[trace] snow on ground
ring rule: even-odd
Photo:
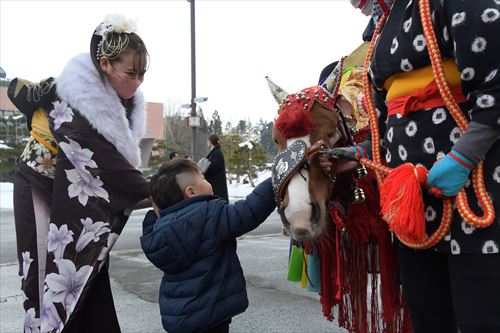
[[[238,200],[243,198],[247,196],[253,189],[248,183],[246,184],[237,183],[229,184],[228,182],[228,193],[230,201]],[[256,186],[266,179],[271,177],[271,171],[265,171],[258,173],[257,179],[254,179],[254,185]]]
[[[0,183],[0,209],[13,209],[13,184],[11,183],[2,183],[4,182]]]
[[[235,183],[231,184],[228,183],[228,193],[231,202],[244,198],[254,189],[248,184]],[[0,183],[0,209],[13,209],[13,183]],[[264,171],[259,173],[256,179],[253,180],[256,186],[261,182],[271,176],[271,171]]]

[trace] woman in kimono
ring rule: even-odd
[[[219,138],[216,134],[211,134],[208,139],[207,143],[210,151],[206,157],[206,159],[210,161],[210,163],[207,169],[204,173],[204,175],[207,180],[212,186],[214,194],[217,195],[227,201],[228,201],[228,192],[226,179],[226,175],[225,162],[223,153],[221,149]]]
[[[148,203],[148,182],[137,168],[141,162],[138,144],[145,131],[145,116],[143,96],[139,88],[147,68],[148,54],[144,42],[135,32],[134,23],[119,15],[108,15],[92,34],[89,53],[81,54],[70,60],[59,77],[35,84],[17,79],[12,81],[8,93],[12,101],[27,117],[31,136],[18,163],[14,187],[14,208],[22,289],[25,295],[24,307],[26,312],[24,332],[61,332],[120,332],[111,292],[107,261],[109,252],[122,230],[132,210]]]
[[[464,186],[472,212],[482,214],[471,185],[471,171],[480,161],[484,161],[484,183],[496,213],[500,213],[500,52],[500,1],[486,0],[467,1],[445,0],[430,0],[430,18],[425,22],[432,22],[446,77],[452,93],[462,112],[470,120],[467,129],[463,134],[440,96],[432,70],[427,42],[423,34],[422,21],[419,11],[419,0],[367,1],[351,0],[366,13],[372,13],[376,20],[385,12],[387,17],[377,38],[369,70],[372,94],[377,113],[385,160],[389,167],[395,168],[405,163],[422,164],[429,170],[427,185],[442,190],[443,196],[454,197]],[[450,232],[433,247],[423,250],[414,250],[400,243],[398,248],[400,275],[404,294],[410,309],[414,332],[459,332],[463,333],[500,332],[500,220],[497,216],[489,227],[475,228],[464,221],[455,208]],[[443,200],[423,192],[426,232],[430,236],[441,223]],[[338,151],[338,157],[345,157],[346,152],[356,158],[372,156],[371,143]]]

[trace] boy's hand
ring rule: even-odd
[[[342,173],[351,171],[357,167],[359,161],[361,157],[366,157],[366,153],[364,149],[360,146],[350,146],[346,147],[339,147],[333,148],[331,154],[320,154],[319,159],[319,163],[321,167],[324,172],[331,172],[333,169],[333,160],[334,158],[337,166],[336,173]]]
[[[319,157],[319,162],[321,169],[325,172],[331,172],[333,167],[333,162],[331,156],[330,156],[327,154],[320,154]]]

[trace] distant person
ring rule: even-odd
[[[179,154],[176,151],[172,151],[169,155],[169,159],[171,160],[180,158]]]
[[[213,195],[212,186],[204,178],[199,167],[190,159],[177,159],[162,166],[151,179],[150,188],[154,210],[150,210],[144,219],[141,245],[148,259],[164,273],[161,283],[159,305],[164,329],[171,333],[210,332],[229,332],[229,325],[233,316],[245,311],[248,306],[245,278],[236,251],[236,238],[254,229],[270,215],[275,207],[271,182],[270,178],[259,185],[245,199],[232,204]]]
[[[210,162],[210,164],[204,173],[206,179],[212,186],[215,195],[219,196],[228,202],[228,192],[226,178],[225,162],[223,153],[221,149],[219,138],[215,133],[209,136],[207,143],[210,151],[206,157]]]

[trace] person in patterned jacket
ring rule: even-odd
[[[470,1],[440,0],[350,1],[377,21],[385,12],[387,19],[382,23],[368,71],[380,134],[382,156],[389,167],[396,168],[406,163],[421,164],[429,171],[427,182],[430,194],[423,190],[426,235],[431,235],[439,227],[443,211],[443,200],[438,196],[453,197],[464,188],[472,212],[479,216],[483,213],[471,184],[471,171],[483,160],[485,189],[495,211],[500,214],[500,62],[500,1],[484,0]],[[403,292],[410,309],[414,332],[434,332],[489,333],[500,332],[500,219],[497,215],[489,226],[481,228],[472,226],[454,209],[450,231],[435,245],[427,249],[412,249],[398,240],[399,269]],[[446,78],[454,98],[469,123],[465,131],[461,130],[441,97],[433,72],[418,3],[430,4],[429,20],[432,24]],[[337,149],[334,153],[337,157],[358,160],[362,157],[372,158],[372,143],[368,140],[355,147]],[[329,158],[322,156],[321,161],[324,169],[329,170],[333,164]]]
[[[17,166],[14,187],[14,209],[20,272],[25,299],[23,303],[26,314],[24,325],[24,332],[121,332],[114,306],[108,272],[108,255],[127,221],[132,209],[149,203],[149,183],[137,168],[140,164],[139,142],[145,131],[144,99],[139,87],[143,81],[147,66],[148,54],[144,42],[135,32],[134,24],[120,15],[108,15],[93,33],[89,52],[72,58],[57,78],[45,80],[37,84],[18,79],[12,81],[8,90],[9,99],[27,116],[31,135]]]

